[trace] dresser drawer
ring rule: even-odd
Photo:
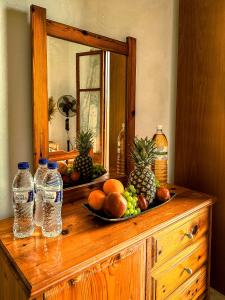
[[[179,300],[183,299],[188,300],[193,300],[197,299],[205,293],[207,288],[207,275],[206,266],[204,266],[198,271],[187,281],[166,299],[169,300]]]
[[[204,209],[193,215],[187,217],[176,223],[169,226],[165,229],[153,235],[152,240],[153,258],[152,265],[159,265],[166,260],[171,257],[175,255],[186,247],[194,243],[198,239],[204,235],[208,231],[209,225],[209,213],[208,209]]]
[[[151,274],[153,282],[153,286],[155,287],[155,300],[164,299],[170,295],[174,291],[182,284],[187,280],[199,269],[206,263],[207,259],[207,251],[208,253],[207,244],[207,238],[203,237],[171,259],[158,268],[153,268]]]

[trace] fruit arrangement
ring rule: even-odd
[[[86,182],[86,180],[83,180],[78,171],[74,168],[74,164],[67,164],[63,161],[59,161],[58,164],[58,170],[62,176],[63,182],[66,185],[71,185],[69,186],[80,184],[84,182]],[[93,164],[92,169],[92,178],[88,180],[90,180],[90,181],[95,179],[107,173],[106,169],[101,165],[99,164]]]
[[[110,179],[105,182],[103,186],[103,190],[98,189],[93,191],[89,194],[88,200],[88,204],[90,208],[109,218],[124,218],[138,215],[143,211],[149,208],[149,202],[143,194],[138,194],[134,186],[130,184],[125,188],[119,180],[115,179]],[[157,200],[161,203],[165,202],[170,199],[170,194],[168,189],[159,187],[156,194],[157,196]]]

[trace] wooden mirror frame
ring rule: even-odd
[[[33,94],[33,148],[34,170],[37,169],[39,157],[48,157],[49,153],[48,144],[48,103],[47,80],[47,35],[53,37],[101,49],[107,51],[118,53],[126,56],[126,132],[126,153],[128,153],[135,134],[135,111],[136,65],[136,39],[132,37],[127,37],[125,42],[120,41],[103,36],[50,20],[46,18],[46,9],[32,4],[30,10],[31,19],[32,41],[32,72]],[[91,188],[96,187],[100,182],[94,181],[85,185],[68,188],[64,190],[64,200],[74,199],[74,190],[76,190],[76,198],[83,196],[89,192]],[[125,166],[127,175],[132,169],[132,163],[127,154],[126,156]],[[56,160],[60,160],[67,159],[65,153],[58,154]]]

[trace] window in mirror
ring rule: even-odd
[[[89,51],[91,52],[79,53],[77,54],[77,58],[79,65],[79,69],[80,83],[79,88],[82,89],[91,89],[100,88],[101,86],[101,71],[102,73],[101,66],[101,57],[102,51]]]
[[[93,137],[94,143],[93,148],[93,152],[98,154],[101,152],[100,121],[101,116],[100,109],[100,92],[98,91],[82,91],[79,98],[80,104],[80,114],[83,118],[80,118],[80,130],[84,131],[91,130],[93,133]]]
[[[91,130],[93,134],[93,139],[94,143],[93,148],[94,157],[96,162],[103,164],[103,158],[104,148],[103,144],[104,136],[103,138],[104,130],[103,132],[105,101],[105,94],[103,90],[103,85],[102,81],[104,80],[103,59],[103,51],[91,51],[85,52],[77,53],[77,57],[76,61],[77,71],[76,75],[77,81],[77,92],[78,106],[79,108],[77,112],[77,135],[81,131]]]

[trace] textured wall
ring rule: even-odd
[[[32,161],[32,125],[31,70],[30,30],[29,17],[29,6],[33,3],[47,8],[47,17],[55,20],[114,38],[122,40],[129,35],[137,38],[137,61],[136,134],[140,136],[152,135],[157,124],[161,123],[164,127],[170,142],[170,179],[173,180],[174,124],[175,120],[176,60],[178,0],[113,0],[91,0],[46,0],[0,0],[0,64],[1,68],[0,79],[0,165],[0,219],[12,214],[11,194],[10,196],[12,178],[16,171],[17,161],[26,160]]]

